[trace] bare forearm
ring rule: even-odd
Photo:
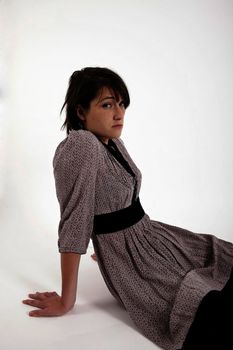
[[[62,289],[61,293],[62,301],[67,308],[72,308],[75,303],[76,299],[77,288],[78,276],[79,263],[80,261],[81,255],[76,253],[61,253],[60,255],[61,261],[61,265],[62,285]]]

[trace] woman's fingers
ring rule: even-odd
[[[64,314],[70,310],[70,308],[67,308],[63,303],[61,297],[55,292],[45,292],[41,293],[37,292],[35,293],[31,293],[28,295],[32,298],[21,301],[25,304],[35,307],[36,307],[40,310],[33,310],[29,312],[29,316],[33,316],[37,317],[44,316],[59,316]]]
[[[48,292],[40,293],[38,292],[33,294],[31,292],[28,296],[32,299],[26,299],[22,301],[25,305],[26,304],[38,307],[43,308],[46,306],[46,301],[50,299],[52,297],[57,296],[57,293],[55,292]]]
[[[46,295],[47,296],[56,295],[58,294],[54,291],[52,292],[42,292],[30,293],[30,295]]]
[[[31,293],[27,295],[29,296],[29,297],[36,300],[43,300],[45,297],[43,293],[32,293],[34,294]]]
[[[33,310],[29,312],[29,316],[38,317],[45,316],[49,316],[47,312],[47,309],[41,309],[39,310]]]
[[[45,317],[60,316],[65,313],[63,312],[50,312],[52,311],[48,308],[44,308],[46,309],[34,310],[33,310],[29,312],[29,316],[38,317],[43,317],[43,316]]]
[[[47,296],[57,296],[59,295],[55,292],[45,292],[43,293]]]
[[[39,311],[42,311],[40,310],[33,310],[29,312],[29,316],[40,316]]]
[[[22,301],[24,302],[22,303],[32,306],[37,307],[43,309],[46,307],[43,303],[42,301],[38,300],[27,299]]]
[[[40,292],[42,293],[37,292],[36,293],[32,293],[28,294],[29,297],[33,299],[39,300],[43,300],[49,297],[51,297],[57,295],[57,293],[55,292]]]
[[[95,253],[94,252],[91,256],[93,260],[97,261],[97,257]]]

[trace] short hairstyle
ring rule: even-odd
[[[97,67],[85,67],[78,71],[74,71],[69,80],[69,84],[67,92],[65,97],[65,101],[61,109],[60,115],[66,105],[66,117],[61,129],[67,128],[66,129],[67,136],[71,130],[76,130],[83,129],[83,125],[82,120],[78,117],[77,113],[77,109],[78,105],[82,108],[87,111],[89,110],[91,101],[96,98],[103,88],[106,87],[113,91],[118,101],[119,99],[119,94],[123,100],[125,108],[129,107],[130,101],[129,92],[122,78],[115,72],[107,68]]]

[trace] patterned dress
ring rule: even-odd
[[[194,318],[199,305],[204,296],[212,290],[221,290],[229,279],[232,267],[233,249],[233,244],[218,238],[211,234],[195,233],[179,227],[153,220],[146,214],[139,222],[125,229],[112,233],[95,235],[93,228],[94,215],[112,212],[127,207],[131,204],[133,196],[139,197],[141,182],[141,173],[128,153],[121,138],[112,138],[110,144],[114,144],[135,176],[126,169],[124,165],[96,135],[87,130],[72,130],[69,134],[56,148],[53,160],[53,165],[57,197],[60,205],[60,220],[58,228],[58,246],[59,252],[72,252],[85,255],[90,239],[92,239],[94,250],[97,256],[99,268],[105,282],[111,294],[123,306],[138,329],[142,334],[162,348],[168,350],[174,350],[181,348]]]

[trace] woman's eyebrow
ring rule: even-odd
[[[101,102],[106,99],[115,99],[115,97],[111,96],[107,96],[109,97],[106,97],[99,101]]]
[[[103,101],[103,100],[108,99],[115,99],[115,97],[111,96],[107,96],[109,97],[106,97],[98,101],[96,104],[97,105]]]
[[[108,99],[112,99],[116,100],[115,97],[111,96],[107,96],[109,97],[106,97],[99,101],[98,103],[100,103],[105,100]],[[121,100],[120,98],[119,102]],[[123,101],[123,100],[122,99],[122,101]]]

